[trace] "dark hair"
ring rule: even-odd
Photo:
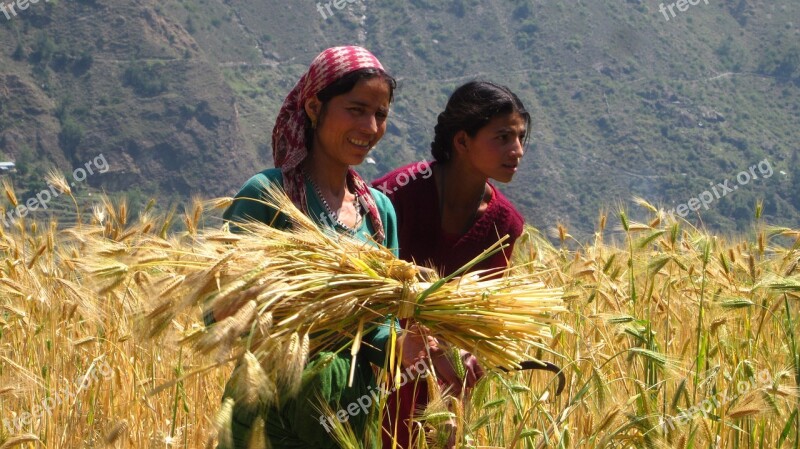
[[[384,71],[376,68],[366,68],[357,70],[349,73],[336,80],[324,88],[316,95],[322,104],[322,112],[324,113],[327,103],[334,97],[348,93],[356,86],[359,81],[379,77],[384,79],[388,84],[390,96],[389,103],[393,101],[394,90],[397,88],[397,82],[393,77]],[[313,142],[314,129],[312,129],[310,117],[306,113],[305,122],[305,133],[306,147],[310,153]]]
[[[434,139],[431,145],[431,151],[434,158],[439,162],[446,162],[451,159],[454,136],[460,131],[465,131],[470,137],[474,136],[495,117],[518,112],[526,122],[526,129],[530,129],[531,119],[530,114],[525,108],[520,99],[507,87],[484,81],[471,81],[457,88],[450,97],[444,111],[438,115]],[[526,133],[524,145],[528,138]]]

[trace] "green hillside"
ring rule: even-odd
[[[721,231],[748,229],[757,199],[763,199],[766,219],[795,227],[800,223],[800,38],[800,4],[795,0],[704,0],[671,16],[654,1],[426,0],[346,1],[327,11],[325,2],[212,0],[186,1],[52,0],[31,5],[8,20],[0,13],[0,156],[17,162],[18,173],[11,175],[18,190],[32,194],[44,188],[45,168],[55,165],[66,173],[103,153],[112,169],[87,178],[86,185],[111,192],[130,191],[136,199],[152,194],[185,200],[192,195],[231,195],[252,174],[271,163],[270,138],[273,120],[283,99],[314,56],[327,46],[354,43],[369,47],[401,82],[386,136],[361,172],[372,179],[400,164],[427,157],[435,119],[453,88],[467,80],[480,77],[509,85],[534,112],[531,145],[518,177],[503,189],[536,227],[563,222],[575,236],[591,233],[598,210],[641,196],[670,210],[721,184],[739,188],[713,198],[694,220]],[[747,183],[740,183],[735,176],[761,163],[751,174]]]

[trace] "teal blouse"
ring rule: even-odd
[[[322,417],[317,409],[319,397],[326,400],[334,411],[347,410],[349,406],[365,396],[372,396],[376,390],[374,375],[368,362],[383,367],[386,356],[386,349],[390,336],[390,324],[397,320],[391,320],[365,336],[358,358],[354,383],[352,389],[347,387],[351,361],[348,350],[336,355],[331,363],[329,353],[319,354],[311,360],[306,369],[310,369],[324,358],[328,366],[319,373],[314,380],[306,385],[296,397],[265,412],[265,432],[273,449],[306,448],[338,448],[329,432],[336,417]],[[235,222],[260,221],[282,229],[290,226],[285,216],[279,215],[276,219],[276,210],[256,200],[264,200],[264,185],[283,185],[282,171],[273,168],[262,171],[248,180],[236,196],[233,203],[223,214],[224,219],[231,222],[235,231]],[[384,194],[370,187],[370,192],[375,200],[384,228],[385,238],[384,245],[398,255],[397,218],[391,202]],[[307,202],[311,217],[322,228],[336,226],[336,230],[341,232],[346,230],[330,219],[326,219],[326,210],[310,182],[306,181]],[[239,413],[234,406],[233,432],[234,436],[234,448],[247,448],[255,416]],[[364,434],[369,420],[365,412],[340,414],[359,436]],[[355,234],[356,238],[368,242],[375,232],[372,222],[365,216]],[[375,433],[378,429],[372,429],[373,435],[371,447],[380,447],[380,437]],[[230,396],[230,386],[226,386],[225,396]],[[230,449],[221,446],[217,449]]]
[[[240,221],[253,220],[265,223],[272,223],[274,227],[281,229],[288,228],[289,224],[285,216],[280,216],[273,222],[276,212],[273,208],[267,207],[262,203],[246,199],[251,198],[260,200],[264,199],[263,185],[278,185],[283,186],[283,178],[282,173],[279,169],[271,168],[258,173],[247,181],[235,198],[234,203],[223,213],[223,219],[231,221]],[[393,205],[386,195],[370,186],[369,190],[377,205],[380,217],[384,227],[385,239],[383,245],[392,250],[398,257],[398,248],[397,219]],[[311,217],[321,227],[329,227],[334,221],[327,217],[326,210],[311,183],[307,179],[306,184],[307,203]],[[356,233],[356,237],[367,242],[369,237],[373,235],[375,231],[371,221],[366,216]],[[336,229],[341,232],[346,230],[337,224]]]

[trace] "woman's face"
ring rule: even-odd
[[[379,76],[360,80],[350,92],[332,98],[323,108],[316,98],[309,100],[306,109],[312,119],[319,117],[316,130],[313,151],[324,153],[328,159],[345,165],[352,166],[361,164],[369,152],[384,135],[390,104],[390,89],[386,81]]]
[[[478,173],[483,176],[504,183],[510,182],[516,172],[524,152],[523,144],[526,133],[526,122],[521,114],[515,112],[510,114],[495,117],[485,126],[478,131],[475,136],[471,137],[464,132],[457,133],[454,140],[455,148],[461,158]]]

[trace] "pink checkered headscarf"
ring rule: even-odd
[[[304,176],[300,166],[307,156],[305,136],[305,102],[338,79],[356,70],[371,68],[384,70],[378,59],[366,49],[356,46],[333,47],[324,51],[315,58],[308,70],[300,79],[286,98],[279,113],[273,131],[272,142],[274,165],[282,171],[285,191],[294,204],[303,211],[308,213]],[[375,202],[365,181],[351,168],[348,174],[348,180],[366,208],[370,219],[376,232],[374,237],[379,243],[383,243],[385,236],[384,228]]]

